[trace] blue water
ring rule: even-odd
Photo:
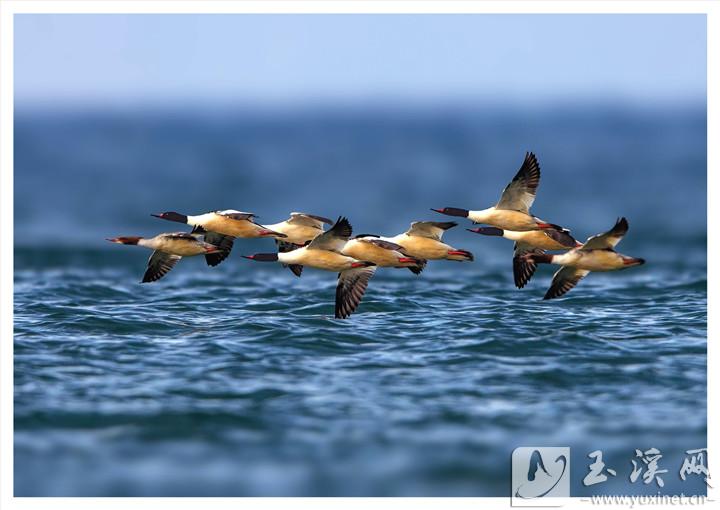
[[[18,113],[15,136],[15,496],[452,495],[509,496],[511,451],[518,446],[571,446],[572,494],[619,493],[656,494],[658,487],[628,480],[635,449],[660,448],[666,493],[701,493],[704,484],[696,475],[683,482],[677,477],[685,450],[706,447],[706,130],[703,110],[654,111],[620,107],[523,111],[334,111],[261,114],[234,110],[204,114],[186,111],[53,114]],[[332,319],[336,275],[307,269],[300,280],[279,266],[249,262],[239,255],[272,249],[270,240],[239,240],[230,259],[212,270],[199,259],[183,259],[161,283],[139,285],[149,252],[141,248],[108,244],[105,236],[150,235],[179,227],[148,216],[165,209],[191,213],[224,207],[257,212],[269,224],[296,210],[328,216],[348,215],[357,233],[397,234],[415,219],[447,219],[428,210],[431,206],[488,207],[518,167],[526,149],[538,154],[543,174],[534,213],[571,228],[579,240],[611,227],[620,214],[630,219],[630,232],[618,247],[621,252],[646,259],[647,265],[611,274],[591,274],[563,299],[542,302],[553,269],[542,266],[526,290],[513,289],[509,241],[470,234],[465,223],[445,234],[449,244],[475,252],[475,263],[432,262],[419,278],[404,270],[379,270],[357,312],[347,321]],[[582,485],[591,451],[598,449],[618,476],[588,489]]]

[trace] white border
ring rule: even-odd
[[[707,405],[708,433],[707,444],[709,456],[720,451],[720,442],[717,432],[720,428],[718,386],[718,374],[709,367],[718,367],[719,351],[714,344],[718,339],[718,322],[714,320],[713,312],[718,310],[719,281],[717,267],[712,264],[712,254],[717,253],[720,248],[720,240],[716,232],[709,227],[720,217],[720,203],[713,201],[712,192],[717,197],[717,190],[720,185],[720,177],[718,170],[719,155],[715,141],[719,140],[720,132],[720,103],[718,99],[720,88],[720,18],[720,10],[718,4],[713,4],[707,15],[707,111],[708,115],[707,130],[708,141],[707,146],[707,199],[708,213],[707,220],[708,230],[707,245],[708,255],[707,280],[708,296],[707,307],[708,329],[707,354]],[[708,497],[717,502],[720,498],[720,463],[715,460],[714,488],[708,490]],[[709,431],[715,431],[714,435]]]
[[[282,505],[305,508],[328,507],[366,508],[368,504],[382,508],[434,508],[441,505],[475,510],[481,508],[509,508],[511,498],[374,498],[371,502],[364,498],[95,498],[13,498],[13,304],[13,15],[19,13],[482,13],[707,13],[708,19],[708,167],[716,170],[708,173],[708,226],[720,217],[720,204],[712,201],[712,193],[719,189],[718,152],[711,140],[720,141],[718,93],[720,89],[720,4],[711,0],[622,1],[541,0],[396,0],[392,1],[322,0],[258,0],[120,1],[80,0],[70,1],[0,0],[0,184],[0,217],[3,235],[0,247],[0,430],[0,508],[126,509],[130,505],[137,508],[195,509],[199,507],[233,508],[269,508]],[[708,366],[718,367],[718,348],[712,344],[718,340],[718,325],[711,312],[717,309],[719,282],[715,266],[708,264]],[[717,375],[708,369],[708,431],[719,431]],[[711,500],[720,501],[720,463],[715,456],[720,449],[716,435],[708,437],[709,464],[715,487],[707,493]],[[715,230],[708,229],[708,263],[720,247]],[[566,506],[600,507],[574,497]]]
[[[714,0],[513,0],[295,0],[92,0],[0,0],[0,5],[11,14],[18,13],[318,13],[429,13],[588,13],[707,13],[714,9]]]

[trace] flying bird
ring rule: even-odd
[[[342,250],[343,254],[359,260],[366,260],[374,263],[379,267],[407,268],[412,272],[419,275],[425,267],[427,261],[423,259],[419,259],[408,255],[403,247],[395,243],[381,239],[379,236],[364,234],[349,240],[344,246]]]
[[[192,234],[203,234],[205,242],[222,247],[220,252],[206,255],[206,261],[209,266],[216,266],[226,258],[231,252],[235,238],[258,238],[262,237],[279,238],[286,238],[285,234],[275,231],[257,223],[253,219],[258,216],[252,213],[231,210],[220,210],[197,215],[187,215],[171,211],[151,215],[158,218],[186,224],[193,226]]]
[[[627,220],[623,217],[618,220],[611,230],[591,237],[582,245],[562,254],[536,254],[532,253],[525,255],[528,264],[549,263],[564,266],[555,273],[550,287],[543,299],[550,299],[560,297],[576,286],[579,281],[592,271],[614,271],[644,264],[644,259],[627,256],[616,252],[614,248],[628,231],[629,225]]]
[[[470,210],[451,207],[430,210],[452,216],[467,217],[475,223],[491,225],[504,230],[517,231],[528,231],[549,229],[558,230],[565,230],[560,226],[543,221],[528,212],[534,201],[540,179],[540,166],[534,154],[528,151],[520,169],[512,180],[503,191],[500,199],[495,206],[481,210]]]
[[[287,220],[274,224],[265,225],[265,228],[285,235],[285,237],[277,240],[279,242],[292,244],[296,247],[303,246],[316,237],[324,231],[324,224],[332,225],[333,221],[324,217],[315,215],[297,212],[292,212]]]
[[[332,225],[332,220],[319,216],[303,213],[293,212],[287,220],[274,224],[265,227],[286,235],[286,237],[281,239],[276,237],[275,241],[279,252],[288,252],[306,245],[312,240],[324,231],[324,224]],[[295,264],[293,265],[283,264],[284,267],[288,267],[296,276],[300,277],[302,272],[302,266]]]
[[[342,250],[352,235],[352,227],[346,217],[339,217],[332,228],[316,237],[306,246],[295,249],[291,251],[274,253],[261,253],[244,257],[253,260],[271,262],[280,262],[289,266],[306,266],[339,273],[335,301],[335,317],[343,319],[349,317],[357,308],[366,290],[369,280],[374,274],[377,266],[373,262],[360,260],[342,254]]]
[[[423,260],[437,260],[442,259],[458,261],[470,261],[474,260],[473,254],[467,250],[457,249],[442,242],[442,237],[446,230],[457,226],[457,222],[413,222],[407,231],[392,237],[383,237],[379,239],[393,243],[402,247],[402,252],[408,256]]]
[[[106,239],[114,243],[143,246],[154,250],[148,261],[147,268],[141,283],[153,282],[159,280],[167,274],[182,257],[201,255],[217,254],[222,252],[222,248],[206,242],[201,241],[193,234],[182,232],[175,233],[163,233],[151,238],[136,237],[119,237]]]
[[[504,230],[494,227],[478,227],[480,228],[466,229],[468,231],[488,236],[499,236],[514,241],[513,268],[513,274],[516,287],[520,289],[524,287],[533,275],[537,266],[527,261],[525,254],[544,254],[546,250],[566,250],[583,245],[572,237],[568,231],[551,230],[529,231],[521,232]]]

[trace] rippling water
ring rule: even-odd
[[[656,493],[657,487],[628,481],[635,449],[661,448],[666,492],[702,492],[698,477],[680,483],[678,473],[684,450],[706,447],[706,277],[704,116],[614,117],[602,113],[591,116],[493,118],[315,121],[243,125],[142,119],[25,119],[16,124],[15,373],[15,495],[509,495],[510,454],[516,446],[571,446],[572,493]],[[336,275],[307,269],[300,280],[278,265],[251,262],[238,256],[272,248],[270,241],[238,241],[229,260],[211,270],[199,259],[183,259],[161,283],[139,285],[149,251],[104,242],[111,235],[146,235],[178,227],[149,217],[150,212],[226,207],[254,210],[270,222],[295,209],[323,215],[347,214],[359,232],[396,233],[412,219],[436,219],[429,207],[472,206],[497,195],[528,147],[537,151],[544,173],[535,210],[545,219],[569,224],[580,239],[612,226],[617,215],[628,215],[631,228],[619,251],[647,259],[647,265],[611,274],[591,274],[563,299],[542,302],[553,270],[544,265],[524,291],[514,290],[510,265],[511,242],[454,229],[445,234],[451,244],[474,251],[475,263],[434,262],[418,278],[405,270],[379,270],[357,312],[346,322],[332,318]],[[581,486],[591,451],[599,449],[618,476],[590,489]],[[298,168],[308,168],[308,182],[293,177]],[[323,181],[331,166],[339,178]]]
[[[236,257],[212,271],[199,260],[183,260],[161,284],[139,285],[145,253],[123,253],[119,251],[90,253],[17,251],[18,261],[55,258],[51,267],[27,267],[16,270],[15,368],[16,494],[165,495],[349,495],[443,494],[507,495],[509,454],[517,445],[562,443],[574,447],[577,476],[584,476],[584,455],[597,448],[623,472],[636,448],[661,447],[667,456],[705,445],[706,279],[698,267],[675,268],[662,262],[612,275],[591,275],[563,300],[541,302],[551,271],[542,271],[525,291],[514,290],[507,261],[454,265],[450,262],[431,264],[420,278],[402,270],[381,270],[373,280],[357,313],[348,321],[333,320],[334,274],[308,271],[299,280],[275,264],[263,266]],[[629,491],[634,488],[625,480],[615,490]]]

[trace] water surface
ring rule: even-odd
[[[302,116],[280,119],[134,114],[123,116],[20,116],[16,124],[15,227],[15,495],[93,496],[370,495],[509,495],[510,454],[516,446],[551,445],[572,447],[572,491],[577,495],[603,492],[656,494],[657,487],[628,481],[634,449],[662,449],[666,492],[700,492],[702,483],[677,478],[684,450],[706,446],[706,257],[704,116],[692,111],[669,114],[592,111],[496,115],[447,113],[406,116],[371,114]],[[446,234],[447,242],[476,253],[475,263],[432,262],[419,278],[404,270],[379,270],[357,312],[346,322],[332,318],[336,275],[307,269],[300,280],[279,266],[243,260],[239,255],[272,249],[271,241],[238,241],[231,258],[216,268],[207,268],[201,259],[183,259],[167,277],[157,284],[139,285],[149,251],[109,244],[103,238],[118,235],[150,235],[183,227],[151,218],[148,213],[169,210],[188,212],[230,207],[257,212],[269,224],[295,209],[327,216],[348,214],[357,232],[398,233],[415,219],[442,219],[428,208],[489,206],[519,165],[527,148],[537,153],[544,171],[535,211],[546,220],[567,224],[580,239],[611,227],[618,215],[628,216],[631,228],[619,251],[647,259],[647,265],[611,274],[591,274],[562,300],[541,301],[553,271],[543,266],[526,290],[514,290],[510,265],[511,242],[465,232],[466,223]],[[587,490],[579,483],[596,448],[619,477]]]

